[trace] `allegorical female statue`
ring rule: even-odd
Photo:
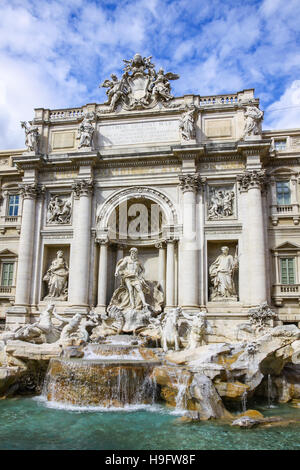
[[[25,121],[21,121],[21,127],[24,128],[25,132],[25,144],[27,148],[28,151],[38,153],[39,142],[40,138],[38,127],[33,124],[32,122],[26,123]]]
[[[77,138],[80,139],[79,142],[78,148],[87,147],[92,147],[93,135],[95,130],[92,124],[93,117],[93,113],[87,113],[84,117],[83,121],[80,124],[78,128]]]
[[[179,128],[181,132],[182,138],[185,140],[196,139],[195,122],[196,108],[194,104],[190,104],[186,109],[186,110],[182,116],[179,124]]]
[[[237,252],[234,257],[229,254],[229,249],[227,246],[223,246],[221,249],[222,254],[218,256],[216,260],[211,264],[209,268],[209,272],[212,284],[211,300],[235,300],[237,299],[235,286],[233,278],[234,272],[238,267],[238,261]]]
[[[51,300],[55,299],[64,301],[67,300],[68,294],[68,281],[69,269],[67,264],[65,260],[63,251],[59,250],[56,257],[52,262],[47,272],[43,278],[43,280],[47,282],[48,286],[48,293],[43,300]]]
[[[258,107],[254,106],[247,106],[244,114],[246,119],[245,121],[244,132],[244,137],[248,136],[257,135],[261,133],[261,122],[263,118],[264,113]]]

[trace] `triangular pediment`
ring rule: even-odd
[[[296,244],[289,242],[284,242],[276,247],[273,251],[277,251],[295,250],[300,250],[300,246]]]
[[[7,256],[15,257],[19,256],[15,253],[7,249],[3,249],[5,250],[1,250],[0,253],[0,257]]]

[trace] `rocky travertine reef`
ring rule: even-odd
[[[137,334],[111,334],[111,324],[105,331],[105,322],[92,315],[90,319],[84,318],[77,314],[69,321],[63,319],[61,327],[55,326],[56,337],[52,333],[51,311],[49,307],[39,321],[17,331],[3,333],[0,339],[0,396],[5,397],[20,393],[41,393],[42,387],[48,400],[80,405],[95,405],[121,407],[132,404],[152,404],[162,400],[169,406],[187,412],[188,418],[197,420],[218,419],[234,419],[225,407],[230,402],[246,402],[250,397],[271,395],[274,401],[285,402],[300,399],[299,361],[300,351],[300,330],[294,325],[276,326],[260,323],[259,329],[251,326],[248,339],[241,341],[204,344],[206,321],[204,317],[194,317],[190,324],[190,330],[181,338],[179,324],[182,317],[179,309],[151,322]],[[256,416],[239,416],[234,425],[248,427],[267,422]],[[102,337],[97,334],[101,325]]]

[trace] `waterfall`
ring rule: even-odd
[[[226,379],[227,382],[231,382],[233,381],[232,374],[226,362],[224,357],[222,355],[221,360],[221,361],[225,371]]]
[[[68,405],[112,407],[123,407],[127,405],[137,405],[152,404],[156,402],[157,396],[157,389],[156,382],[152,377],[152,370],[157,363],[151,361],[106,360],[64,359],[51,359],[47,373],[44,386],[43,395],[48,401],[62,403]]]
[[[274,407],[273,403],[274,399],[273,388],[272,379],[270,374],[268,374],[267,381],[267,392],[268,404],[268,408],[272,408]]]
[[[242,405],[242,411],[243,413],[246,412],[247,408],[247,390],[245,390],[242,395],[241,399]]]
[[[171,375],[173,375],[173,384],[176,389],[177,389],[177,393],[175,399],[175,412],[179,412],[186,411],[187,409],[187,397],[188,385],[190,377],[189,374],[184,374],[181,370],[177,371],[176,368]]]

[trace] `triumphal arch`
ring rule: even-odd
[[[78,312],[84,315],[92,309],[103,315],[118,304],[147,309],[149,294],[153,300],[151,308],[155,314],[178,307],[191,316],[204,311],[212,326],[211,334],[215,341],[248,316],[249,309],[268,305],[275,313],[277,323],[299,323],[300,276],[299,185],[300,130],[262,130],[263,114],[253,89],[223,95],[205,96],[193,94],[176,97],[171,92],[172,81],[181,79],[179,74],[156,67],[152,58],[136,54],[131,60],[124,60],[123,69],[119,76],[113,74],[100,85],[106,89],[106,103],[89,103],[79,108],[51,109],[37,108],[32,121],[20,123],[25,133],[25,149],[0,151],[1,189],[0,262],[1,269],[0,308],[2,321],[8,327],[33,321],[49,302],[53,302],[59,315],[71,316]]]

